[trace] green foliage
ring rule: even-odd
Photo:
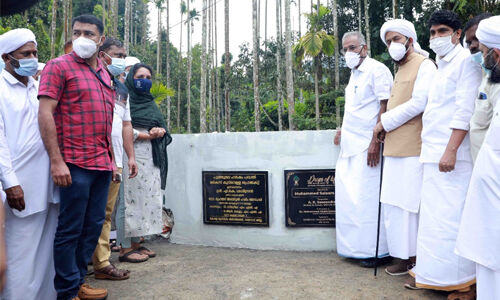
[[[172,97],[175,96],[175,91],[172,89],[168,88],[161,82],[157,81],[153,83],[150,91],[157,105],[158,105],[168,97]]]

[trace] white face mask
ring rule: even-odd
[[[405,42],[405,44],[394,42],[392,42],[388,50],[391,57],[394,61],[398,62],[403,59],[408,50],[405,45],[407,44]]]
[[[448,36],[442,37],[437,37],[433,39],[430,40],[430,47],[438,56],[443,57],[449,53],[450,51],[454,49],[455,45],[456,44],[453,44],[451,40],[453,34]]]
[[[345,57],[346,65],[351,69],[353,69],[359,65],[360,61],[361,58],[359,53],[355,52],[346,52]]]
[[[78,56],[84,59],[87,59],[93,56],[97,51],[97,44],[92,40],[81,36],[72,42],[73,49]]]

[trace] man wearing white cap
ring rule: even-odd
[[[457,240],[456,253],[476,263],[477,293],[477,300],[500,299],[500,180],[500,90],[500,16],[493,16],[480,22],[476,33],[484,59],[484,67],[491,71],[488,80],[496,91],[494,95],[496,102],[491,123],[480,150],[473,171],[468,191]]]
[[[141,62],[137,57],[129,56],[128,55],[125,59],[125,69],[124,73],[121,74],[120,79],[121,82],[124,83],[129,71],[132,66],[136,64]]]
[[[384,165],[381,198],[383,205],[383,215],[390,255],[401,260],[384,269],[389,275],[406,275],[415,262],[421,187],[423,166],[419,161],[421,148],[422,114],[427,103],[428,92],[436,71],[436,66],[431,60],[427,59],[428,53],[420,48],[414,26],[410,21],[399,19],[387,21],[381,28],[380,33],[381,40],[385,43],[394,62],[399,66],[387,106],[387,112],[382,114],[381,118],[374,130],[374,138],[385,132]]]
[[[417,244],[417,263],[410,273],[413,277],[405,286],[412,289],[422,288],[454,292],[451,299],[474,299],[471,287],[475,282],[475,268],[472,262],[455,254],[454,250],[463,208],[472,170],[472,161],[470,151],[470,142],[467,135],[477,93],[481,78],[481,67],[472,61],[470,52],[460,45],[461,23],[456,13],[446,10],[440,10],[433,13],[429,19],[430,47],[436,54],[438,70],[429,89],[428,102],[423,115],[422,146],[420,161],[423,165],[423,176]]]
[[[385,111],[386,103],[389,98],[393,79],[389,69],[383,64],[369,57],[364,36],[359,32],[346,32],[342,39],[343,53],[348,67],[352,69],[350,79],[345,91],[345,115],[343,120],[342,129],[337,131],[334,143],[340,146],[340,155],[336,167],[336,208],[337,212],[336,229],[337,252],[340,256],[357,259],[362,267],[371,267],[389,262],[388,252],[384,228],[380,231],[379,250],[379,259],[375,257],[377,241],[377,230],[380,176],[380,143],[373,136],[373,128],[380,119],[380,115]]]
[[[5,68],[0,75],[0,144],[0,180],[7,197],[5,208],[5,235],[7,250],[7,280],[5,289],[2,295],[3,299],[55,299],[56,295],[53,280],[55,275],[53,255],[53,244],[58,218],[57,191],[50,175],[50,161],[39,132],[38,121],[38,111],[39,103],[37,98],[38,86],[32,77],[37,71],[38,66],[37,55],[37,46],[34,34],[29,29],[14,29],[0,36],[0,54],[5,64]]]

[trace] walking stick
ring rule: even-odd
[[[381,156],[380,180],[379,193],[378,212],[377,231],[376,246],[375,259],[374,276],[377,276],[378,262],[379,243],[380,237],[380,233],[381,213],[381,192],[383,175],[384,159],[383,153],[384,149],[384,143],[381,143],[381,148],[380,152]]]

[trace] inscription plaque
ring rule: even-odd
[[[335,186],[334,182],[335,176],[335,169],[318,169],[314,170],[284,170],[285,184],[286,227],[335,227]]]
[[[268,180],[268,171],[202,171],[203,197],[203,216],[205,224],[224,225],[268,226],[269,226]]]

